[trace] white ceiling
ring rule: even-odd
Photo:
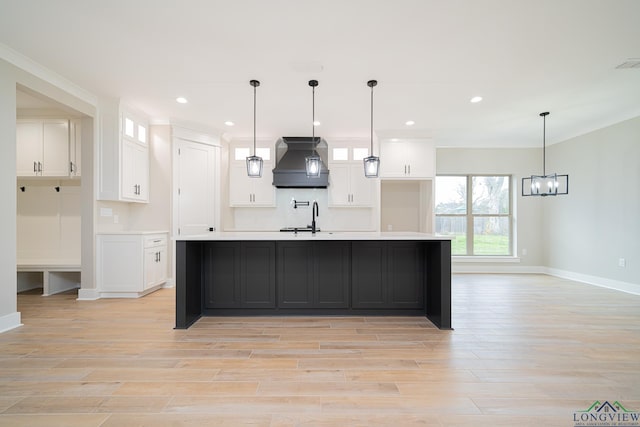
[[[369,136],[370,92],[366,80],[375,79],[375,130],[379,136],[433,137],[438,146],[540,146],[542,130],[540,111],[551,111],[547,121],[547,142],[552,143],[640,115],[640,69],[615,69],[628,58],[640,58],[640,0],[377,0],[224,0],[0,0],[0,42],[99,96],[119,98],[158,119],[222,130],[234,139],[253,135],[253,90],[248,81],[257,78],[262,84],[257,90],[257,137],[311,135],[311,90],[308,79],[320,80],[316,92],[316,134],[326,138]],[[471,104],[468,100],[477,94],[485,98],[480,104]],[[181,106],[174,101],[177,96],[185,96],[190,102]],[[417,122],[411,129],[403,124],[409,119]],[[223,125],[228,119],[236,123],[232,128]]]

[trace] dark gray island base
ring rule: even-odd
[[[451,329],[451,240],[408,238],[349,239],[349,235],[343,236],[278,238],[271,240],[263,232],[260,239],[251,240],[253,233],[245,233],[247,240],[220,233],[223,237],[206,236],[200,239],[180,240],[176,241],[176,329],[186,329],[202,316],[217,315],[414,315],[426,316],[439,329]]]

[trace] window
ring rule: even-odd
[[[510,188],[511,177],[506,175],[492,176],[471,175],[467,176],[436,176],[436,234],[453,237],[452,242],[452,255],[499,256],[512,255],[512,200]]]

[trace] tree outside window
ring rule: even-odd
[[[511,177],[507,175],[493,176],[469,175],[467,176],[436,176],[436,234],[453,237],[452,242],[452,255],[512,255],[512,201],[510,187]]]

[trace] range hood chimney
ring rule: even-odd
[[[326,165],[328,156],[328,146],[325,140],[319,137],[281,137],[276,143],[276,165],[273,171],[273,185],[279,188],[326,188],[328,185],[328,179],[329,171]],[[311,177],[306,175],[305,158],[315,154],[321,158],[321,168],[320,175],[316,177]]]

